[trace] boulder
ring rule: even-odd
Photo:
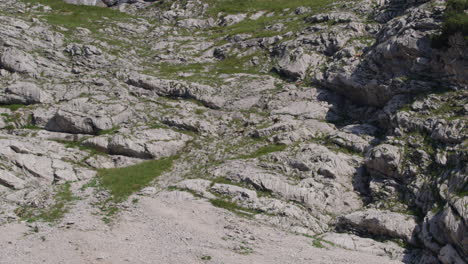
[[[5,95],[0,98],[0,104],[25,104],[29,105],[30,104],[47,103],[52,101],[52,97],[41,89],[35,84],[30,82],[18,82],[8,86],[5,90]]]
[[[0,185],[5,185],[3,186],[9,187],[15,189],[23,189],[25,186],[25,181],[4,170],[0,169]]]
[[[372,209],[368,209],[364,211],[359,211],[343,216],[338,219],[338,225],[339,229],[348,230],[354,230],[358,232],[380,236],[402,239],[407,242],[416,245],[416,240],[415,235],[419,230],[415,217],[398,213],[388,211]]]
[[[366,155],[366,166],[370,173],[378,176],[398,178],[399,176],[398,168],[399,168],[402,157],[401,156],[401,152],[399,148],[395,146],[387,144],[383,144],[375,147],[369,151]]]
[[[0,67],[4,68],[7,70],[14,72],[33,75],[37,74],[37,66],[34,59],[31,55],[24,52],[15,48],[11,47],[5,49],[2,53],[0,57]]]

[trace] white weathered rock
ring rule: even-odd
[[[0,171],[0,184],[5,186],[8,187],[16,189],[23,189],[25,186],[25,182],[21,179],[2,169]]]
[[[52,97],[41,89],[35,84],[30,82],[18,82],[8,86],[5,90],[5,95],[0,98],[0,104],[29,104],[48,103],[52,101]]]
[[[130,135],[121,134],[113,135],[107,135],[95,137],[88,139],[83,142],[84,145],[96,148],[113,155],[121,155],[144,159],[159,159],[177,154],[185,145],[185,144],[190,138],[189,136],[167,129],[149,129],[147,130],[138,131]]]
[[[215,89],[212,87],[195,83],[188,83],[183,81],[171,80],[167,80],[161,79],[147,75],[140,74],[134,73],[129,77],[128,82],[129,84],[146,89],[153,90],[160,95],[165,96],[177,97],[186,98],[194,98],[200,101],[209,107],[215,108],[219,108],[223,105],[224,101],[222,98],[215,96]]]
[[[10,71],[19,73],[32,74],[32,75],[37,74],[37,66],[33,57],[30,55],[16,48],[6,48],[2,53],[0,57],[0,66]]]
[[[405,249],[400,247],[394,242],[379,242],[369,238],[364,238],[351,234],[327,233],[319,237],[324,240],[332,243],[340,247],[351,250],[355,251],[359,251],[381,256],[388,256],[393,259],[403,260],[405,253]]]
[[[415,217],[398,213],[373,209],[366,209],[368,210],[354,212],[339,218],[338,225],[344,227],[354,229],[360,232],[365,232],[370,234],[402,239],[409,243],[416,244],[415,235],[418,231],[418,226]]]

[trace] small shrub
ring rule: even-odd
[[[447,46],[449,38],[454,34],[458,33],[462,34],[468,44],[468,12],[467,14],[468,6],[468,0],[447,0],[447,7],[444,16],[444,20],[442,26],[442,30],[441,34],[437,36],[433,36],[432,41],[433,47],[438,48],[442,48]]]

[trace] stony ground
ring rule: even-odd
[[[2,263],[174,263],[346,263],[401,263],[384,257],[379,257],[370,253],[364,253],[328,246],[322,249],[312,246],[312,239],[282,231],[270,226],[266,226],[245,218],[240,218],[221,209],[214,208],[209,202],[198,199],[184,192],[165,192],[153,197],[145,197],[120,215],[118,223],[110,227],[101,221],[101,219],[79,205],[64,219],[63,224],[57,227],[41,226],[37,232],[23,224],[13,223],[1,227]]]
[[[435,47],[432,40],[441,33],[447,1],[428,1],[264,1],[167,0],[154,2],[66,0],[70,3],[96,6],[71,5],[58,0],[4,0],[0,4],[0,195],[1,263],[165,263],[169,262],[222,263],[466,263],[468,259],[468,179],[467,162],[468,64],[466,39],[460,34],[450,35],[444,47]]]

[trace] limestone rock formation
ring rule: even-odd
[[[128,252],[127,262],[138,263],[144,261],[187,263],[418,263],[468,264],[468,123],[468,46],[466,32],[467,1],[415,0],[290,1],[134,0],[1,0],[0,5],[0,203],[0,254],[4,263],[68,262],[72,263],[95,262],[120,263],[115,257]],[[55,248],[59,257],[51,261]]]

